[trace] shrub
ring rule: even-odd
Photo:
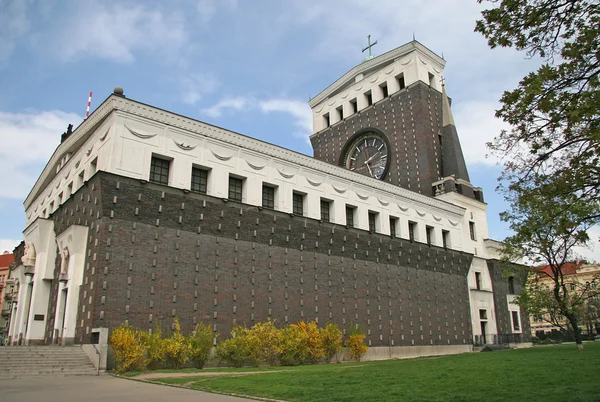
[[[252,355],[248,334],[248,330],[242,326],[237,325],[232,328],[231,333],[232,337],[222,342],[217,346],[216,351],[217,356],[221,362],[234,367],[241,367],[245,364],[256,365],[257,362]]]
[[[364,354],[368,351],[368,346],[364,342],[366,335],[360,331],[360,328],[355,330],[351,331],[349,336],[346,342],[346,346],[348,349],[348,353],[351,358],[356,361],[359,362]]]
[[[202,369],[208,360],[213,343],[213,332],[210,326],[204,325],[202,322],[196,325],[194,330],[187,340],[189,345],[190,353],[190,358],[195,368]]]
[[[166,351],[166,340],[162,336],[162,332],[159,323],[155,328],[154,332],[150,334],[146,334],[143,338],[143,344],[146,351],[147,364],[149,369],[153,370],[159,368],[163,365],[165,359]]]
[[[172,333],[170,337],[165,339],[165,356],[171,367],[176,369],[180,368],[186,364],[190,355],[190,346],[183,334],[181,333],[179,321],[175,317],[174,322],[175,329]]]
[[[281,331],[275,327],[275,322],[269,319],[268,321],[255,324],[247,333],[249,350],[254,360],[259,363],[263,362],[269,365],[277,365],[280,349],[279,345],[281,336]]]
[[[321,329],[319,334],[323,348],[326,363],[330,363],[332,359],[338,352],[342,350],[342,340],[343,336],[342,332],[336,324],[328,322],[325,327]]]
[[[121,373],[133,370],[143,370],[146,368],[145,351],[143,340],[145,334],[141,331],[126,325],[122,325],[113,329],[110,337],[110,341],[114,354],[116,362],[116,368],[117,372]]]
[[[303,364],[308,362],[315,363],[324,357],[325,353],[318,326],[314,321],[306,323],[302,321],[296,324],[291,324],[282,331],[280,346],[280,359],[283,365],[294,365]]]

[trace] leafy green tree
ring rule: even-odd
[[[548,184],[548,190],[574,193],[596,205],[600,196],[600,77],[600,3],[596,0],[478,0],[479,3],[491,3],[493,7],[482,12],[482,20],[477,21],[476,30],[486,37],[491,48],[500,47],[512,47],[525,52],[528,56],[541,58],[543,62],[539,68],[522,79],[516,89],[504,93],[501,99],[502,107],[495,115],[511,125],[512,129],[500,133],[488,146],[505,159],[505,170],[503,178],[510,183],[518,183],[540,178]],[[593,210],[591,215],[581,215],[579,219],[597,222],[600,216]]]
[[[535,175],[536,180],[530,180],[526,185],[522,182],[511,184],[507,190],[507,198],[511,198],[511,209],[501,214],[501,218],[508,222],[514,234],[504,240],[503,259],[514,262],[524,259],[534,266],[549,266],[549,273],[548,277],[552,285],[546,290],[533,281],[518,299],[518,303],[523,307],[529,315],[536,316],[547,314],[556,316],[563,315],[569,324],[568,329],[572,334],[580,350],[583,348],[579,324],[579,313],[583,298],[574,296],[570,291],[569,283],[564,274],[563,267],[567,262],[575,260],[574,247],[585,246],[589,240],[588,230],[592,223],[586,219],[582,221],[580,217],[597,213],[599,207],[581,198],[575,193],[560,190],[553,196],[548,193],[548,183]]]

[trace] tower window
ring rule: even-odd
[[[508,282],[509,294],[515,294],[514,278],[515,277],[511,276],[508,278]]]
[[[390,236],[394,238],[397,236],[397,232],[398,218],[391,216],[389,218],[390,232]]]
[[[192,167],[191,187],[191,191],[198,193],[205,194],[207,193],[207,181],[208,171],[200,168]]]
[[[350,102],[351,108],[353,113],[357,113],[358,111],[357,99],[355,98],[353,99],[351,99]]]
[[[446,230],[442,230],[442,238],[443,246],[444,248],[448,248],[450,245],[450,232]]]
[[[404,75],[402,72],[401,74],[397,75],[396,78],[398,84],[401,91],[402,90],[406,88],[406,87]]]
[[[426,226],[426,238],[428,246],[433,244],[434,231],[434,228],[430,226]]]
[[[299,193],[293,193],[293,214],[301,216],[305,215],[304,214],[303,206],[304,204],[304,195]]]
[[[432,73],[428,73],[429,80],[429,84],[432,88],[436,88],[435,81],[435,77]]]
[[[238,178],[234,177],[229,177],[229,192],[228,198],[234,201],[242,202],[243,186],[243,179]]]
[[[378,213],[369,211],[368,217],[369,225],[369,231],[373,233],[376,233],[376,224],[377,214]]]
[[[155,183],[164,185],[168,185],[169,173],[170,165],[170,161],[153,156],[151,160],[150,175],[149,181]]]
[[[324,126],[325,128],[330,126],[330,117],[329,113],[327,113],[323,115]]]
[[[416,229],[417,223],[415,222],[409,221],[408,224],[409,240],[411,241],[415,241],[416,235]]]
[[[481,273],[479,272],[475,272],[475,283],[477,291],[482,289],[482,282]]]
[[[320,203],[321,211],[321,220],[325,222],[329,222],[330,220],[330,212],[331,202],[327,200],[321,199]]]
[[[262,196],[262,207],[270,209],[274,209],[275,205],[275,188],[271,186],[265,185],[263,183]]]
[[[472,221],[469,222],[469,226],[470,236],[471,240],[476,241],[476,236],[475,223]]]
[[[339,121],[343,120],[344,118],[343,110],[343,106],[339,106],[336,110],[338,115]]]
[[[347,205],[346,206],[346,226],[350,227],[354,227],[354,220],[355,208],[351,206]]]
[[[388,97],[389,93],[388,92],[387,82],[385,83],[380,84],[380,87],[382,91],[382,97],[384,98]]]
[[[373,92],[369,91],[364,94],[367,102],[367,106],[371,106],[373,103],[372,93]]]
[[[520,331],[520,327],[519,316],[517,311],[512,311],[511,314],[512,315],[513,329],[515,331]]]

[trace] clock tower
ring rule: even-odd
[[[313,112],[313,133],[310,138],[316,158],[428,196],[454,191],[483,202],[482,190],[471,185],[443,82],[445,61],[417,41],[413,41],[377,57],[368,57],[308,102]]]

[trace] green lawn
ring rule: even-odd
[[[183,384],[193,389],[257,396],[292,401],[527,401],[600,401],[600,342],[586,343],[584,352],[577,351],[575,345],[543,346],[533,348],[392,361],[321,365],[294,367],[278,367],[279,372],[257,375],[210,377],[165,378],[155,381],[171,384]]]

